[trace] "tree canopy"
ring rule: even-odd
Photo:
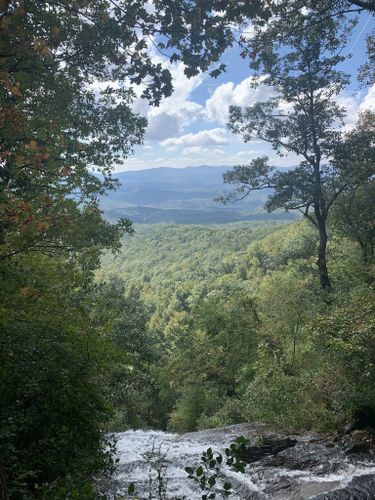
[[[245,197],[254,190],[274,188],[266,205],[269,210],[282,209],[300,211],[319,231],[320,243],[318,253],[318,267],[321,286],[329,289],[330,283],[326,260],[327,234],[326,225],[329,211],[336,200],[348,187],[368,178],[374,173],[373,142],[374,138],[372,127],[365,129],[362,118],[356,131],[346,136],[340,131],[346,111],[335,100],[348,83],[348,76],[337,68],[346,58],[342,55],[352,23],[341,16],[328,18],[323,26],[319,21],[320,11],[306,14],[304,29],[289,32],[285,26],[279,37],[275,30],[280,27],[280,21],[276,21],[264,30],[259,29],[255,36],[263,48],[250,65],[263,76],[254,79],[254,86],[266,85],[274,89],[275,96],[244,109],[234,106],[230,107],[230,120],[228,126],[231,131],[242,136],[245,142],[259,140],[269,143],[278,155],[282,156],[291,152],[297,155],[302,160],[297,167],[282,171],[269,166],[267,156],[252,160],[248,166],[238,166],[223,176],[226,182],[239,185],[235,191],[220,200],[226,202]],[[299,13],[298,19],[305,16]]]

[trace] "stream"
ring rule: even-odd
[[[375,454],[357,435],[356,441],[351,438],[335,439],[312,433],[306,433],[290,436],[276,434],[262,424],[240,424],[222,428],[184,434],[175,434],[158,431],[130,431],[116,434],[119,464],[116,475],[109,484],[105,485],[107,497],[113,500],[120,498],[128,498],[127,489],[130,482],[135,484],[135,498],[142,499],[194,500],[201,499],[202,492],[194,481],[188,478],[184,468],[188,466],[198,466],[201,453],[210,447],[216,452],[224,453],[225,448],[237,437],[242,435],[250,439],[250,444],[259,443],[259,437],[276,440],[288,437],[294,440],[293,445],[277,453],[271,453],[247,465],[245,474],[234,472],[226,465],[222,467],[221,481],[232,483],[232,499],[282,499],[347,500],[375,499]]]

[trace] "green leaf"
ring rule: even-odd
[[[216,478],[214,476],[210,476],[212,477],[208,478],[208,484],[211,486],[215,485],[216,482]]]

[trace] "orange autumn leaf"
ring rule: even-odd
[[[10,78],[4,78],[4,76],[1,80],[1,81],[4,85],[4,86],[13,96],[17,97],[21,97],[23,96],[22,91],[21,91],[19,82],[17,82],[14,84],[8,79]]]
[[[36,229],[39,231],[43,232],[45,231],[50,227],[48,223],[46,222],[38,222],[36,226]]]
[[[28,285],[26,286],[21,288],[20,291],[21,295],[25,297],[26,298],[38,298],[36,297],[40,296],[40,292],[36,289],[30,285]]]
[[[37,151],[39,148],[37,142],[35,140],[31,140],[26,146],[26,148],[33,151]]]
[[[0,9],[1,11],[5,11],[8,7],[9,3],[9,0],[0,0]]]
[[[72,168],[69,166],[65,166],[61,168],[60,172],[61,176],[69,176],[72,172]]]
[[[54,37],[58,37],[59,36],[61,32],[61,28],[58,26],[56,26],[52,28],[52,33]]]
[[[0,162],[5,160],[7,158],[11,156],[13,154],[9,151],[4,151],[0,153]]]
[[[25,121],[25,117],[23,113],[19,110],[14,108],[3,108],[0,117],[0,123],[3,127],[5,123],[6,125],[13,130],[19,131],[23,125]],[[1,78],[0,81],[4,81]]]
[[[34,49],[41,55],[45,56],[49,56],[51,52],[50,49],[44,40],[36,40],[34,43]]]
[[[25,202],[20,202],[19,204],[19,208],[23,211],[30,211],[31,207],[29,203]]]
[[[35,216],[31,214],[25,219],[25,223],[29,223],[33,222],[35,217],[33,217]]]
[[[41,161],[45,161],[49,159],[50,155],[48,152],[47,152],[39,154],[36,156],[36,160]]]
[[[17,7],[14,11],[14,15],[19,16],[24,16],[25,14],[25,10],[23,6],[21,6]]]

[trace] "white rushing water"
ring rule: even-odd
[[[219,435],[214,438],[201,433],[194,433],[183,435],[154,431],[143,431],[137,430],[117,434],[117,444],[119,463],[119,467],[116,479],[120,482],[118,494],[125,493],[128,484],[134,482],[137,494],[142,498],[148,498],[149,490],[153,490],[153,498],[157,498],[159,483],[157,479],[157,470],[161,457],[165,457],[165,469],[163,468],[163,482],[167,491],[167,499],[187,499],[191,500],[200,499],[202,493],[192,480],[188,478],[184,468],[190,466],[197,466],[202,453],[210,447],[216,452],[223,453],[227,444],[232,441],[235,436],[230,436],[226,439]],[[257,492],[258,488],[247,476],[231,471],[225,465],[225,481],[233,480],[244,485],[249,490]],[[242,498],[237,495],[231,498]]]
[[[254,436],[252,426],[231,426],[223,429],[211,430],[180,435],[158,431],[129,431],[116,434],[119,464],[117,474],[113,483],[109,497],[113,499],[121,497],[129,498],[127,494],[128,485],[134,482],[136,498],[143,499],[193,500],[200,499],[202,494],[195,482],[187,477],[184,467],[198,465],[202,452],[211,447],[214,452],[224,453],[225,448],[239,435]],[[291,500],[312,498],[316,495],[347,486],[354,477],[375,474],[375,463],[365,461],[353,463],[345,455],[316,444],[311,444],[307,438],[302,438],[300,442],[293,450],[292,465],[277,466],[273,465],[268,466],[258,463],[248,465],[244,474],[234,472],[224,465],[222,469],[222,480],[232,484],[233,493],[230,498],[237,499],[258,499],[269,498]],[[310,461],[319,456],[321,463],[308,468],[302,465],[307,456]],[[301,468],[298,467],[298,453],[302,453]],[[375,492],[373,497],[367,496],[357,498],[375,498]]]

